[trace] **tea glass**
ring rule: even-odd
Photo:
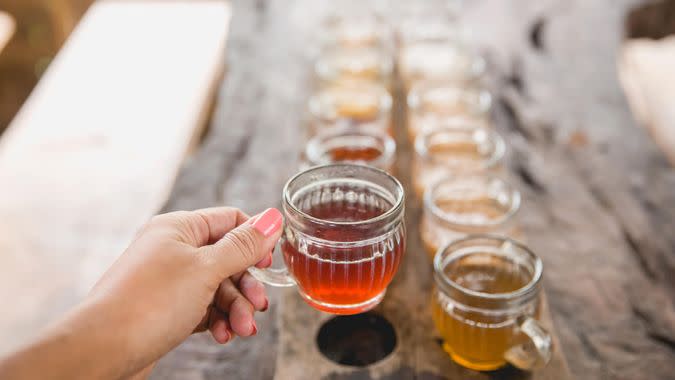
[[[501,172],[506,148],[504,140],[495,131],[483,128],[472,129],[442,128],[428,131],[418,135],[415,141],[415,152],[412,177],[415,190],[418,196],[422,197],[425,190],[434,183],[444,178],[455,175],[463,175],[475,173]]]
[[[552,357],[552,337],[540,323],[540,297],[543,266],[541,259],[523,244],[509,238],[492,235],[473,235],[449,244],[439,250],[434,259],[434,287],[432,297],[432,317],[443,340],[443,347],[455,362],[467,368],[483,371],[494,370],[509,363],[521,369],[529,370],[544,366]]]
[[[250,272],[259,280],[272,286],[296,286],[301,297],[310,305],[319,310],[336,314],[356,314],[372,309],[383,299],[386,289],[397,270],[405,249],[404,190],[399,181],[383,171],[372,167],[348,164],[336,164],[311,168],[292,177],[284,187],[282,205],[285,220],[284,231],[280,243],[285,265],[284,269],[265,269],[249,268]]]
[[[477,83],[486,71],[486,61],[480,56],[459,42],[450,40],[423,39],[403,44],[399,50],[398,61],[398,70],[404,87],[407,91],[417,82],[423,80],[438,81],[442,80],[464,85]]]
[[[325,86],[312,96],[309,101],[310,127],[310,137],[333,127],[339,126],[341,122],[347,122],[357,127],[367,124],[369,128],[376,127],[391,134],[391,119],[392,97],[383,84],[350,80]]]
[[[315,73],[318,80],[321,85],[329,85],[332,83],[339,83],[343,81],[369,81],[384,84],[387,88],[391,88],[393,73],[393,59],[390,52],[378,46],[345,46],[338,44],[332,44],[323,48],[315,63]]]
[[[343,127],[335,128],[316,135],[306,144],[305,159],[308,167],[336,163],[351,163],[376,167],[392,174],[396,149],[396,143],[390,135],[378,128],[365,126],[357,128],[345,124]]]
[[[412,142],[420,133],[446,126],[460,129],[465,128],[471,129],[488,126],[492,104],[492,97],[489,92],[479,87],[459,85],[450,81],[423,81],[413,86],[407,97],[408,113],[408,133]]]
[[[444,178],[427,189],[424,195],[423,217],[420,226],[420,232],[421,238],[428,255],[433,259],[439,248],[454,240],[462,238],[470,234],[485,233],[493,233],[516,238],[522,237],[516,221],[521,199],[519,191],[507,181],[495,175],[468,175]]]

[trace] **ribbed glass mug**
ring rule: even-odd
[[[432,316],[443,340],[443,347],[455,362],[468,368],[484,371],[494,370],[509,363],[521,369],[529,370],[545,365],[552,357],[552,338],[539,321],[541,281],[543,274],[543,261],[524,245],[512,239],[495,235],[472,235],[463,239],[457,240],[440,249],[434,259],[434,276],[435,284],[432,296]]]
[[[356,314],[373,308],[382,300],[387,288],[398,268],[406,245],[406,234],[404,220],[404,191],[400,182],[384,171],[371,167],[348,164],[336,164],[310,168],[291,178],[284,187],[282,205],[285,220],[284,231],[280,243],[285,265],[284,269],[249,269],[258,280],[273,286],[297,286],[299,293],[308,304],[319,310],[336,314]]]

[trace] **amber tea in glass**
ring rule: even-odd
[[[388,286],[397,270],[405,249],[405,227],[403,222],[404,198],[403,188],[397,180],[383,171],[371,167],[347,164],[336,164],[310,168],[292,178],[285,186],[283,196],[283,208],[285,219],[284,233],[281,240],[281,248],[286,268],[280,271],[250,269],[254,276],[266,283],[279,286],[297,286],[300,294],[307,303],[319,310],[337,314],[353,314],[366,311],[376,306],[382,299]]]
[[[392,173],[396,148],[396,143],[390,135],[375,127],[369,128],[365,125],[359,128],[352,126],[346,125],[341,128],[336,128],[317,135],[306,144],[305,157],[308,166],[314,166],[335,163],[351,163],[372,166]]]
[[[473,235],[454,242],[439,250],[434,260],[434,273],[435,285],[432,297],[432,315],[437,328],[443,338],[443,347],[455,362],[468,368],[483,371],[494,370],[509,363],[519,368],[528,370],[545,365],[550,360],[552,349],[551,337],[539,322],[539,297],[543,267],[541,260],[525,246],[514,240],[493,235]]]

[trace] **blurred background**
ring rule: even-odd
[[[42,74],[74,28],[93,0],[0,0],[0,10],[13,26],[5,32],[11,35],[0,55],[0,133],[5,129],[38,81]]]

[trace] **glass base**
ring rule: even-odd
[[[386,292],[386,289],[376,296],[364,302],[353,304],[333,304],[315,300],[300,290],[300,294],[305,302],[314,308],[324,312],[341,315],[350,315],[362,313],[371,310],[381,302]]]
[[[457,355],[447,343],[443,343],[443,348],[451,357],[453,361],[462,366],[473,370],[480,371],[493,371],[498,369],[506,365],[508,363],[504,360],[498,361],[482,361],[478,362],[469,360]]]

